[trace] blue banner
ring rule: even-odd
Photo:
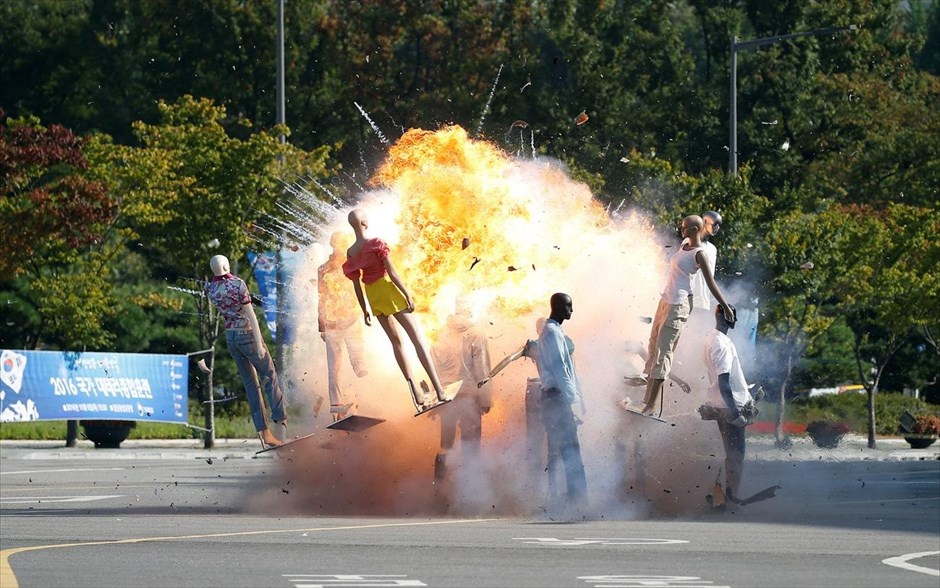
[[[290,276],[300,256],[293,255],[287,250],[282,250],[280,264],[281,275],[279,281],[278,270],[278,257],[276,252],[248,253],[248,261],[252,264],[254,276],[257,282],[267,325],[273,340],[277,342],[279,336],[283,338],[282,343],[292,343],[293,337],[290,321],[278,319],[290,315],[289,302],[290,298],[285,291],[287,287],[281,287],[290,282]],[[279,316],[278,307],[278,299],[279,295],[284,295],[283,307]]]
[[[186,355],[5,350],[0,350],[0,422],[83,419],[96,420],[126,420],[186,423],[188,418],[188,359]]]

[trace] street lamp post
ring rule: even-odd
[[[778,42],[806,36],[815,36],[833,34],[839,32],[858,30],[857,24],[844,27],[833,27],[808,31],[762,38],[740,41],[736,35],[731,41],[731,46],[730,107],[729,156],[729,173],[738,176],[737,155],[737,55],[738,50],[750,49]]]
[[[285,109],[285,85],[284,81],[285,77],[284,54],[284,14],[285,0],[277,0],[277,46],[276,50],[277,54],[276,108],[276,124],[281,125],[286,124]],[[280,137],[280,142],[285,143],[286,139],[283,133]]]

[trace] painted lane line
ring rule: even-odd
[[[295,533],[324,532],[329,531],[424,526],[490,522],[500,520],[495,518],[482,519],[450,520],[402,523],[385,523],[331,527],[322,527],[291,529],[279,529],[255,531],[243,531],[192,535],[148,537],[128,539],[43,545],[23,547],[0,550],[0,585],[4,588],[19,588],[18,583],[9,562],[10,557],[19,553],[51,549],[90,546],[113,545],[214,538],[269,535]]]
[[[686,544],[690,541],[674,539],[623,538],[583,538],[565,539],[538,537],[530,537],[528,538],[514,538],[514,540],[521,541],[527,544],[532,544],[552,546],[568,546],[601,545],[665,545]]]
[[[47,497],[24,497],[6,498],[0,497],[0,505],[17,504],[42,504],[59,503],[82,502],[87,502],[117,498],[125,496],[126,495],[90,495],[88,496],[69,496]]]
[[[115,468],[85,468],[63,469],[32,470],[26,471],[0,472],[0,476],[7,475],[43,474],[48,473],[73,472],[89,472],[112,471],[121,471],[126,468],[113,467]]]
[[[324,588],[332,586],[345,587],[424,587],[428,585],[419,580],[399,579],[408,577],[404,575],[368,575],[346,574],[323,575],[309,574],[285,574],[281,576],[287,578],[297,588]]]
[[[3,488],[2,493],[27,492],[37,492],[41,491],[46,492],[70,490],[99,490],[106,489],[115,484],[104,484],[100,485],[72,486],[41,486],[31,485],[18,488]],[[133,488],[155,488],[153,484],[130,485],[119,484],[120,489]]]
[[[933,576],[940,577],[940,570],[924,567],[909,563],[909,560],[935,555],[940,555],[940,551],[929,551],[925,552],[910,553],[884,559],[881,563],[911,571],[917,572]]]
[[[639,588],[662,587],[689,588],[731,588],[727,586],[716,586],[710,581],[704,580],[698,577],[688,576],[641,575],[603,575],[599,576],[582,576],[577,578],[597,587],[606,588]]]

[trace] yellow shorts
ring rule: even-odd
[[[407,309],[407,302],[404,296],[392,282],[387,275],[382,278],[370,284],[364,284],[364,290],[370,306],[374,315],[379,316],[389,316]]]

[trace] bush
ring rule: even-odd
[[[916,415],[914,424],[912,428],[912,433],[920,435],[940,435],[940,417],[932,414],[923,414]]]
[[[807,398],[795,398],[787,407],[787,419],[797,422],[810,422],[816,420],[826,420],[842,422],[848,424],[852,431],[867,436],[868,417],[867,408],[867,394],[852,394],[829,395]],[[920,400],[889,392],[879,392],[875,398],[876,435],[897,435],[900,417],[907,410],[914,414],[928,411],[932,405]]]
[[[807,433],[818,447],[825,448],[833,448],[837,447],[842,437],[850,431],[850,427],[844,423],[825,420],[819,420],[808,423],[806,427]]]

